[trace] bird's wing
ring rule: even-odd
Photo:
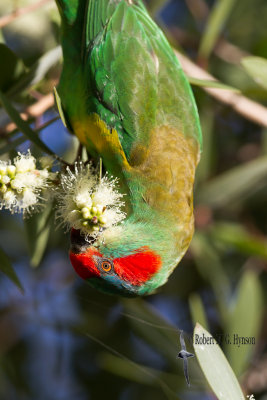
[[[85,77],[84,81],[87,86],[87,113],[95,113],[118,138],[127,160],[131,164],[139,163],[136,157],[145,156],[145,150],[149,145],[153,129],[162,126],[169,126],[175,128],[186,137],[193,138],[201,144],[201,135],[198,116],[191,90],[182,70],[169,44],[161,31],[151,19],[140,1],[128,0],[89,0],[86,15],[86,22],[84,30],[85,43],[83,57]],[[97,144],[102,131],[89,139]]]
[[[180,336],[180,341],[182,349],[182,350],[186,350],[186,347],[184,337],[183,331],[181,329]]]

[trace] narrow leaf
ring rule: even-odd
[[[59,96],[57,91],[55,87],[54,88],[54,92],[55,100],[57,105],[58,111],[60,115],[62,122],[65,127],[67,127],[67,126],[63,110],[62,108],[60,96]]]
[[[256,273],[251,270],[247,270],[243,275],[238,287],[235,298],[232,305],[231,312],[227,326],[227,332],[229,333],[231,340],[231,344],[227,346],[226,351],[234,371],[238,376],[243,373],[246,368],[251,361],[253,352],[257,343],[263,315],[264,303],[260,281]]]
[[[47,73],[60,59],[62,55],[61,47],[57,46],[55,49],[50,50],[40,57],[34,65],[30,67],[29,71],[22,76],[7,92],[8,96],[12,96],[40,82],[44,78]]]
[[[201,325],[207,328],[208,328],[208,323],[206,314],[204,306],[200,296],[196,293],[193,293],[189,298],[189,305],[193,323],[195,324],[197,322],[201,323]]]
[[[6,153],[10,152],[10,151],[15,149],[27,140],[27,137],[26,139],[24,135],[23,137],[20,137],[8,143],[2,147],[0,149],[0,155],[2,155]]]
[[[24,291],[23,287],[8,257],[2,249],[0,247],[0,271],[6,275],[23,293]]]
[[[215,340],[211,343],[201,343],[201,340],[195,340],[198,338],[212,338],[212,335],[197,323],[194,330],[194,350],[201,368],[212,390],[219,400],[244,400],[244,396],[237,379],[223,352]]]
[[[213,238],[218,240],[224,243],[229,247],[229,245],[233,247],[240,252],[244,254],[251,255],[263,258],[267,261],[267,239],[253,235],[246,230],[243,226],[239,224],[227,223],[223,222],[214,224],[211,230],[211,234]]]
[[[42,213],[35,214],[31,217],[23,221],[26,231],[28,241],[28,245],[31,259],[30,262],[33,267],[38,267],[42,259],[47,246],[48,241],[51,228],[52,205],[50,203],[43,211]]]
[[[0,67],[0,90],[4,91],[8,90],[13,83],[17,81],[19,77],[25,74],[26,69],[22,60],[11,50],[4,44],[0,42],[0,60],[2,60]]]
[[[199,203],[204,203],[213,208],[220,208],[234,202],[241,202],[246,198],[254,194],[256,190],[266,185],[267,169],[267,157],[263,156],[247,163],[234,168],[218,176],[209,182],[203,185],[195,197]]]
[[[214,47],[220,34],[221,34],[223,28],[231,12],[236,0],[217,0],[211,11],[204,33],[202,37],[200,45],[199,54],[201,57],[208,58]]]
[[[21,118],[18,112],[12,105],[5,95],[1,92],[0,93],[0,99],[4,108],[11,119],[17,126],[22,133],[37,146],[42,150],[47,153],[53,155],[55,155],[54,154],[39,137],[34,130],[33,130],[29,127],[28,123]]]
[[[240,93],[240,90],[228,85],[224,84],[219,81],[215,80],[204,80],[188,76],[187,77],[188,79],[191,84],[197,86],[203,87],[214,88],[231,91],[236,93]]]
[[[265,89],[267,90],[267,59],[266,59],[259,57],[253,56],[249,56],[251,57],[246,57],[242,59],[241,63],[245,69],[246,71],[255,81],[257,83]]]

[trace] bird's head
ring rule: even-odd
[[[105,244],[99,245],[95,239],[90,240],[86,240],[79,230],[72,229],[71,236],[70,260],[75,270],[80,277],[88,281],[90,285],[104,292],[114,294],[118,294],[129,297],[140,295],[146,292],[153,290],[153,286],[147,285],[147,283],[161,267],[161,257],[148,246],[142,246],[135,248],[130,247],[128,249],[124,247],[123,252],[111,248]]]

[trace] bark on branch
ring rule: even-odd
[[[246,118],[262,126],[267,127],[267,108],[260,104],[240,94],[234,92],[230,90],[213,88],[204,87],[203,89],[213,97],[217,99],[217,100],[230,106],[237,112]],[[183,69],[188,76],[203,80],[216,80],[213,76],[195,64],[185,56],[176,50],[175,52],[178,59],[181,63]]]

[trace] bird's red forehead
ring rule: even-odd
[[[115,273],[117,274],[119,278],[133,285],[139,286],[151,278],[160,268],[161,264],[161,257],[147,247],[142,247],[132,254],[127,256],[113,259]],[[103,255],[93,248],[89,248],[85,253],[76,254],[74,253],[70,253],[70,259],[75,270],[80,277],[84,279],[87,279],[95,277],[100,277],[101,275],[96,265],[94,256],[103,257]]]
[[[70,252],[70,259],[73,266],[77,274],[83,279],[87,279],[95,277],[100,277],[100,273],[98,269],[95,264],[93,256],[97,256],[100,257],[102,256],[97,250],[93,248],[89,248],[86,252],[82,253],[78,253],[78,254]]]

